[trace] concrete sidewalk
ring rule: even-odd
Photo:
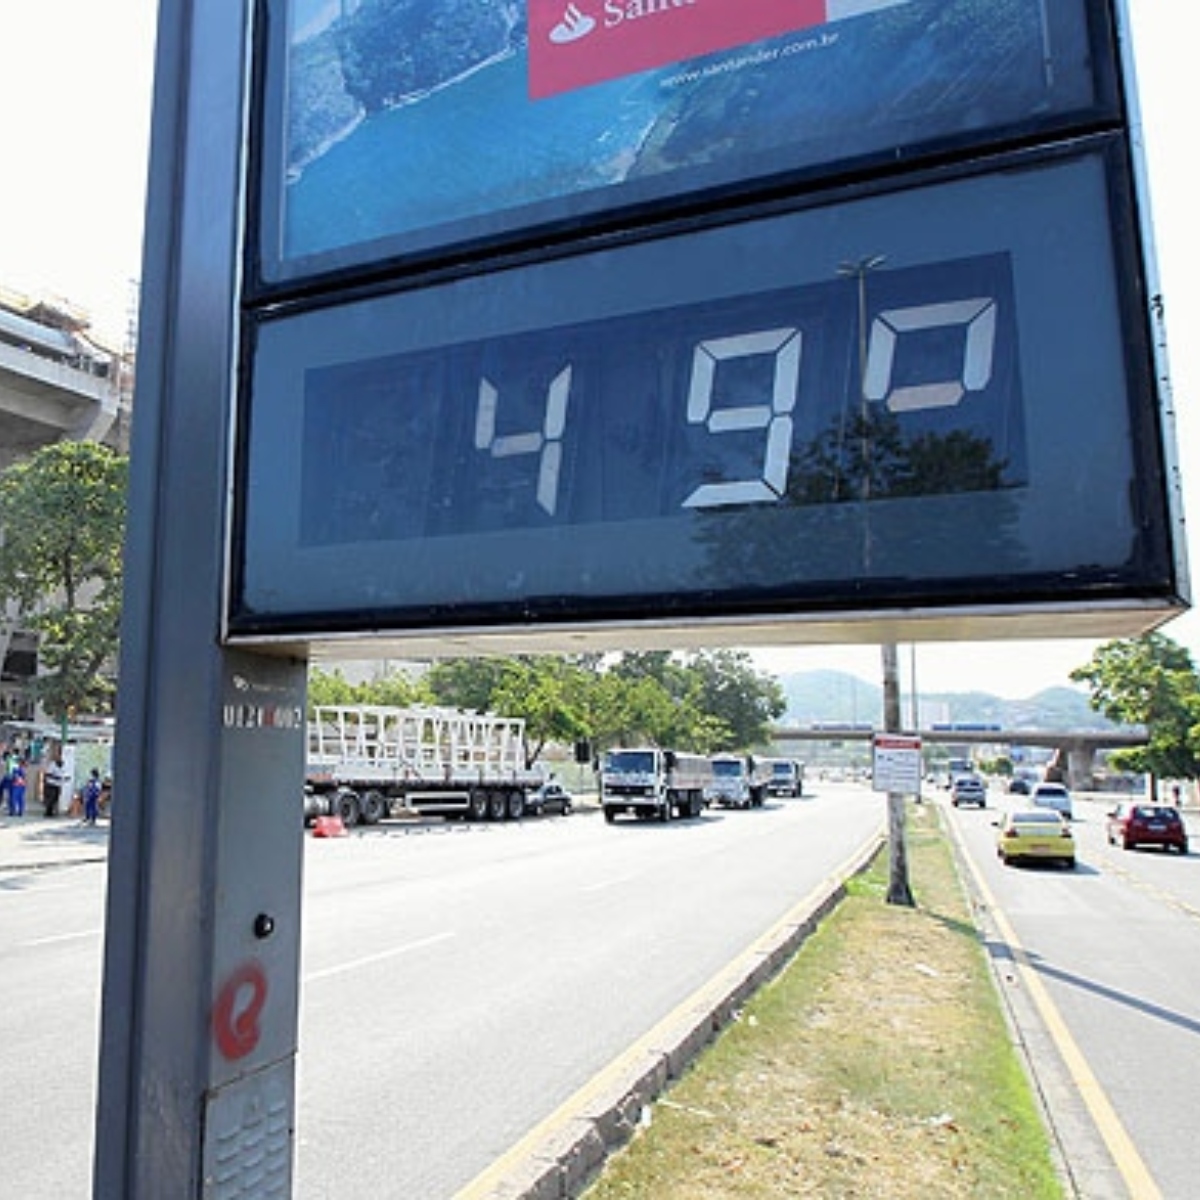
[[[0,813],[0,873],[48,868],[107,861],[110,824],[105,816],[94,826],[83,825],[78,818],[66,816],[47,818],[38,813],[15,818]]]

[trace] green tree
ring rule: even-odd
[[[315,667],[309,670],[307,693],[308,712],[311,717],[314,708],[322,706],[335,706],[356,704],[361,702],[357,687],[346,680],[340,670],[327,672]]]
[[[785,711],[786,701],[782,688],[774,677],[755,671],[748,653],[733,650],[702,651],[692,655],[687,665],[690,687],[689,697],[692,707],[706,717],[710,728],[715,724],[725,728],[727,740],[719,749],[748,750],[768,744],[771,739],[771,723]]]
[[[499,714],[522,718],[525,722],[527,766],[535,763],[548,742],[571,743],[586,735],[586,705],[584,700],[588,682],[587,673],[569,659],[550,656],[522,656],[505,661],[500,682],[492,697],[494,710]]]
[[[113,676],[101,672],[113,660],[118,646],[122,585],[122,552],[125,522],[128,465],[126,457],[98,443],[84,441],[52,443],[0,473],[0,594],[19,605],[22,624],[39,635],[39,676],[33,681],[33,694],[48,714],[64,723],[72,712],[110,713],[115,687]]]
[[[396,672],[355,684],[350,683],[338,669],[328,672],[318,668],[311,668],[308,679],[308,708],[310,715],[316,706],[373,705],[404,708],[433,703],[432,693],[424,683],[401,672]]]
[[[1145,726],[1149,740],[1147,746],[1114,752],[1110,759],[1118,768],[1149,773],[1153,795],[1157,796],[1159,778],[1196,778],[1200,773],[1200,681],[1188,650],[1157,631],[1134,638],[1111,641],[1099,647],[1088,663],[1071,672],[1071,679],[1089,685],[1091,707],[1113,722]]]
[[[444,660],[435,664],[426,677],[426,682],[437,703],[450,707],[482,713],[493,710],[493,696],[503,680],[505,660],[498,658],[462,658]]]

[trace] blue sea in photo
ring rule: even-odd
[[[1097,99],[1082,3],[1050,12],[1040,0],[922,0],[536,101],[528,98],[527,53],[517,7],[504,0],[476,0],[475,8],[456,8],[447,0],[389,8],[387,35],[362,38],[349,53],[339,30],[385,9],[366,2],[332,25],[320,27],[333,10],[311,0],[294,11],[293,31],[320,30],[289,47],[289,104],[283,146],[286,174],[279,241],[285,261],[389,241],[403,254],[406,234],[436,245],[442,228],[500,214],[498,228],[522,225],[522,211],[557,203],[559,217],[585,216],[632,198],[716,184],[739,185],[761,174],[850,161],[857,156],[904,155],[924,143],[994,130],[1086,107]]]

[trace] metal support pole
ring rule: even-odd
[[[905,795],[897,792],[888,792],[888,828],[890,855],[889,885],[887,903],[910,906],[915,904],[909,884],[905,827]],[[892,642],[881,645],[881,660],[883,680],[884,728],[886,732],[899,732],[901,728],[901,710],[897,645]]]
[[[161,5],[127,540],[113,823],[109,865],[94,1193],[96,1200],[219,1200],[290,1195],[297,1032],[305,685],[304,662],[228,650],[221,643],[233,397],[238,339],[236,311],[248,4],[174,0]]]

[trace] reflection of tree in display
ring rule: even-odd
[[[866,415],[857,413],[792,454],[785,499],[794,504],[842,503],[868,496],[872,499],[995,490],[1004,486],[1005,463],[994,458],[991,440],[959,429],[943,434],[928,432],[906,439],[896,416],[874,405]]]
[[[696,541],[708,550],[702,575],[707,585],[735,588],[803,588],[824,605],[833,597],[848,597],[874,578],[887,596],[892,594],[882,581],[896,580],[896,596],[961,594],[972,578],[983,583],[1021,569],[1026,558],[1017,525],[1020,511],[1005,477],[1006,462],[996,458],[991,440],[966,430],[920,433],[907,438],[897,417],[874,406],[870,414],[849,416],[792,453],[786,492],[778,503],[699,511]]]

